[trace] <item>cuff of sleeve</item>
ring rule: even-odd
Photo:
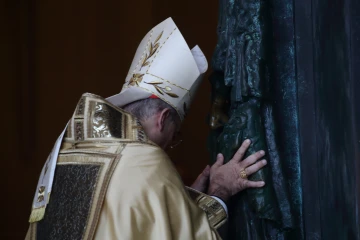
[[[227,217],[228,215],[228,210],[226,204],[225,205],[224,201],[219,198],[215,196],[210,196],[219,202],[225,210]]]

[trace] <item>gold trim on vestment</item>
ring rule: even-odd
[[[115,106],[98,96],[86,93],[82,96],[70,121],[63,140],[58,157],[57,165],[100,165],[100,167],[90,202],[91,206],[87,217],[85,229],[83,233],[82,239],[92,239],[94,236],[109,183],[116,167],[121,158],[121,153],[127,144],[139,144],[156,145],[148,139],[139,121],[130,114]],[[31,239],[36,239],[36,223],[32,223],[29,230]],[[46,214],[45,209],[34,209],[31,216]],[[97,115],[99,119],[94,119]]]
[[[83,234],[82,239],[92,239],[95,233],[96,228],[99,218],[103,202],[106,194],[107,188],[114,170],[121,157],[121,152],[125,145],[126,144],[119,144],[117,149],[114,149],[112,153],[105,152],[101,152],[90,150],[72,149],[66,150],[62,150],[59,156],[58,165],[69,165],[67,164],[76,165],[101,165],[96,181],[95,188],[91,200],[91,206],[89,214],[87,218],[86,228]]]
[[[188,191],[190,196],[197,205],[206,213],[211,226],[216,229],[220,228],[221,226],[225,224],[227,217],[227,215],[225,210],[219,202],[213,198],[207,195],[189,187],[186,187],[187,191]]]
[[[30,224],[27,235],[26,236],[25,240],[36,240],[37,232],[37,222],[33,222],[35,223],[30,223]]]

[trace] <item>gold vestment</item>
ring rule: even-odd
[[[49,202],[43,219],[31,223],[26,239],[96,239],[100,240],[123,239],[147,239],[151,240],[172,239],[220,239],[216,230],[226,221],[226,214],[223,208],[215,199],[191,189],[186,189],[172,163],[164,151],[149,140],[145,134],[138,120],[131,115],[107,102],[102,98],[92,94],[84,94],[80,100],[66,131],[58,158],[55,172],[54,183]]]

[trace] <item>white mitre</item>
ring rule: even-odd
[[[208,64],[204,55],[197,45],[191,51],[185,40],[172,19],[168,18],[152,29],[143,39],[139,45],[124,84],[121,92],[106,99],[116,106],[122,107],[132,102],[155,96],[161,99],[173,107],[178,113],[182,121],[185,117],[190,105],[201,82],[202,77],[208,68]]]

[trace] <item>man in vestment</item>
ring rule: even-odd
[[[247,180],[247,176],[257,171],[266,164],[266,160],[258,161],[265,154],[262,150],[242,160],[250,141],[245,141],[229,163],[223,165],[223,156],[219,153],[217,161],[211,168],[207,167],[199,176],[192,188],[185,188],[174,166],[164,151],[170,144],[178,131],[208,65],[205,57],[198,46],[190,50],[174,22],[169,18],[152,29],[144,38],[138,48],[121,92],[107,99],[88,93],[82,95],[76,107],[75,112],[57,141],[42,170],[34,197],[30,219],[30,226],[25,239],[158,239],[220,239],[217,230],[227,219],[226,202],[231,196],[248,187],[263,187],[265,182],[254,182]],[[209,179],[209,189],[205,186]]]

